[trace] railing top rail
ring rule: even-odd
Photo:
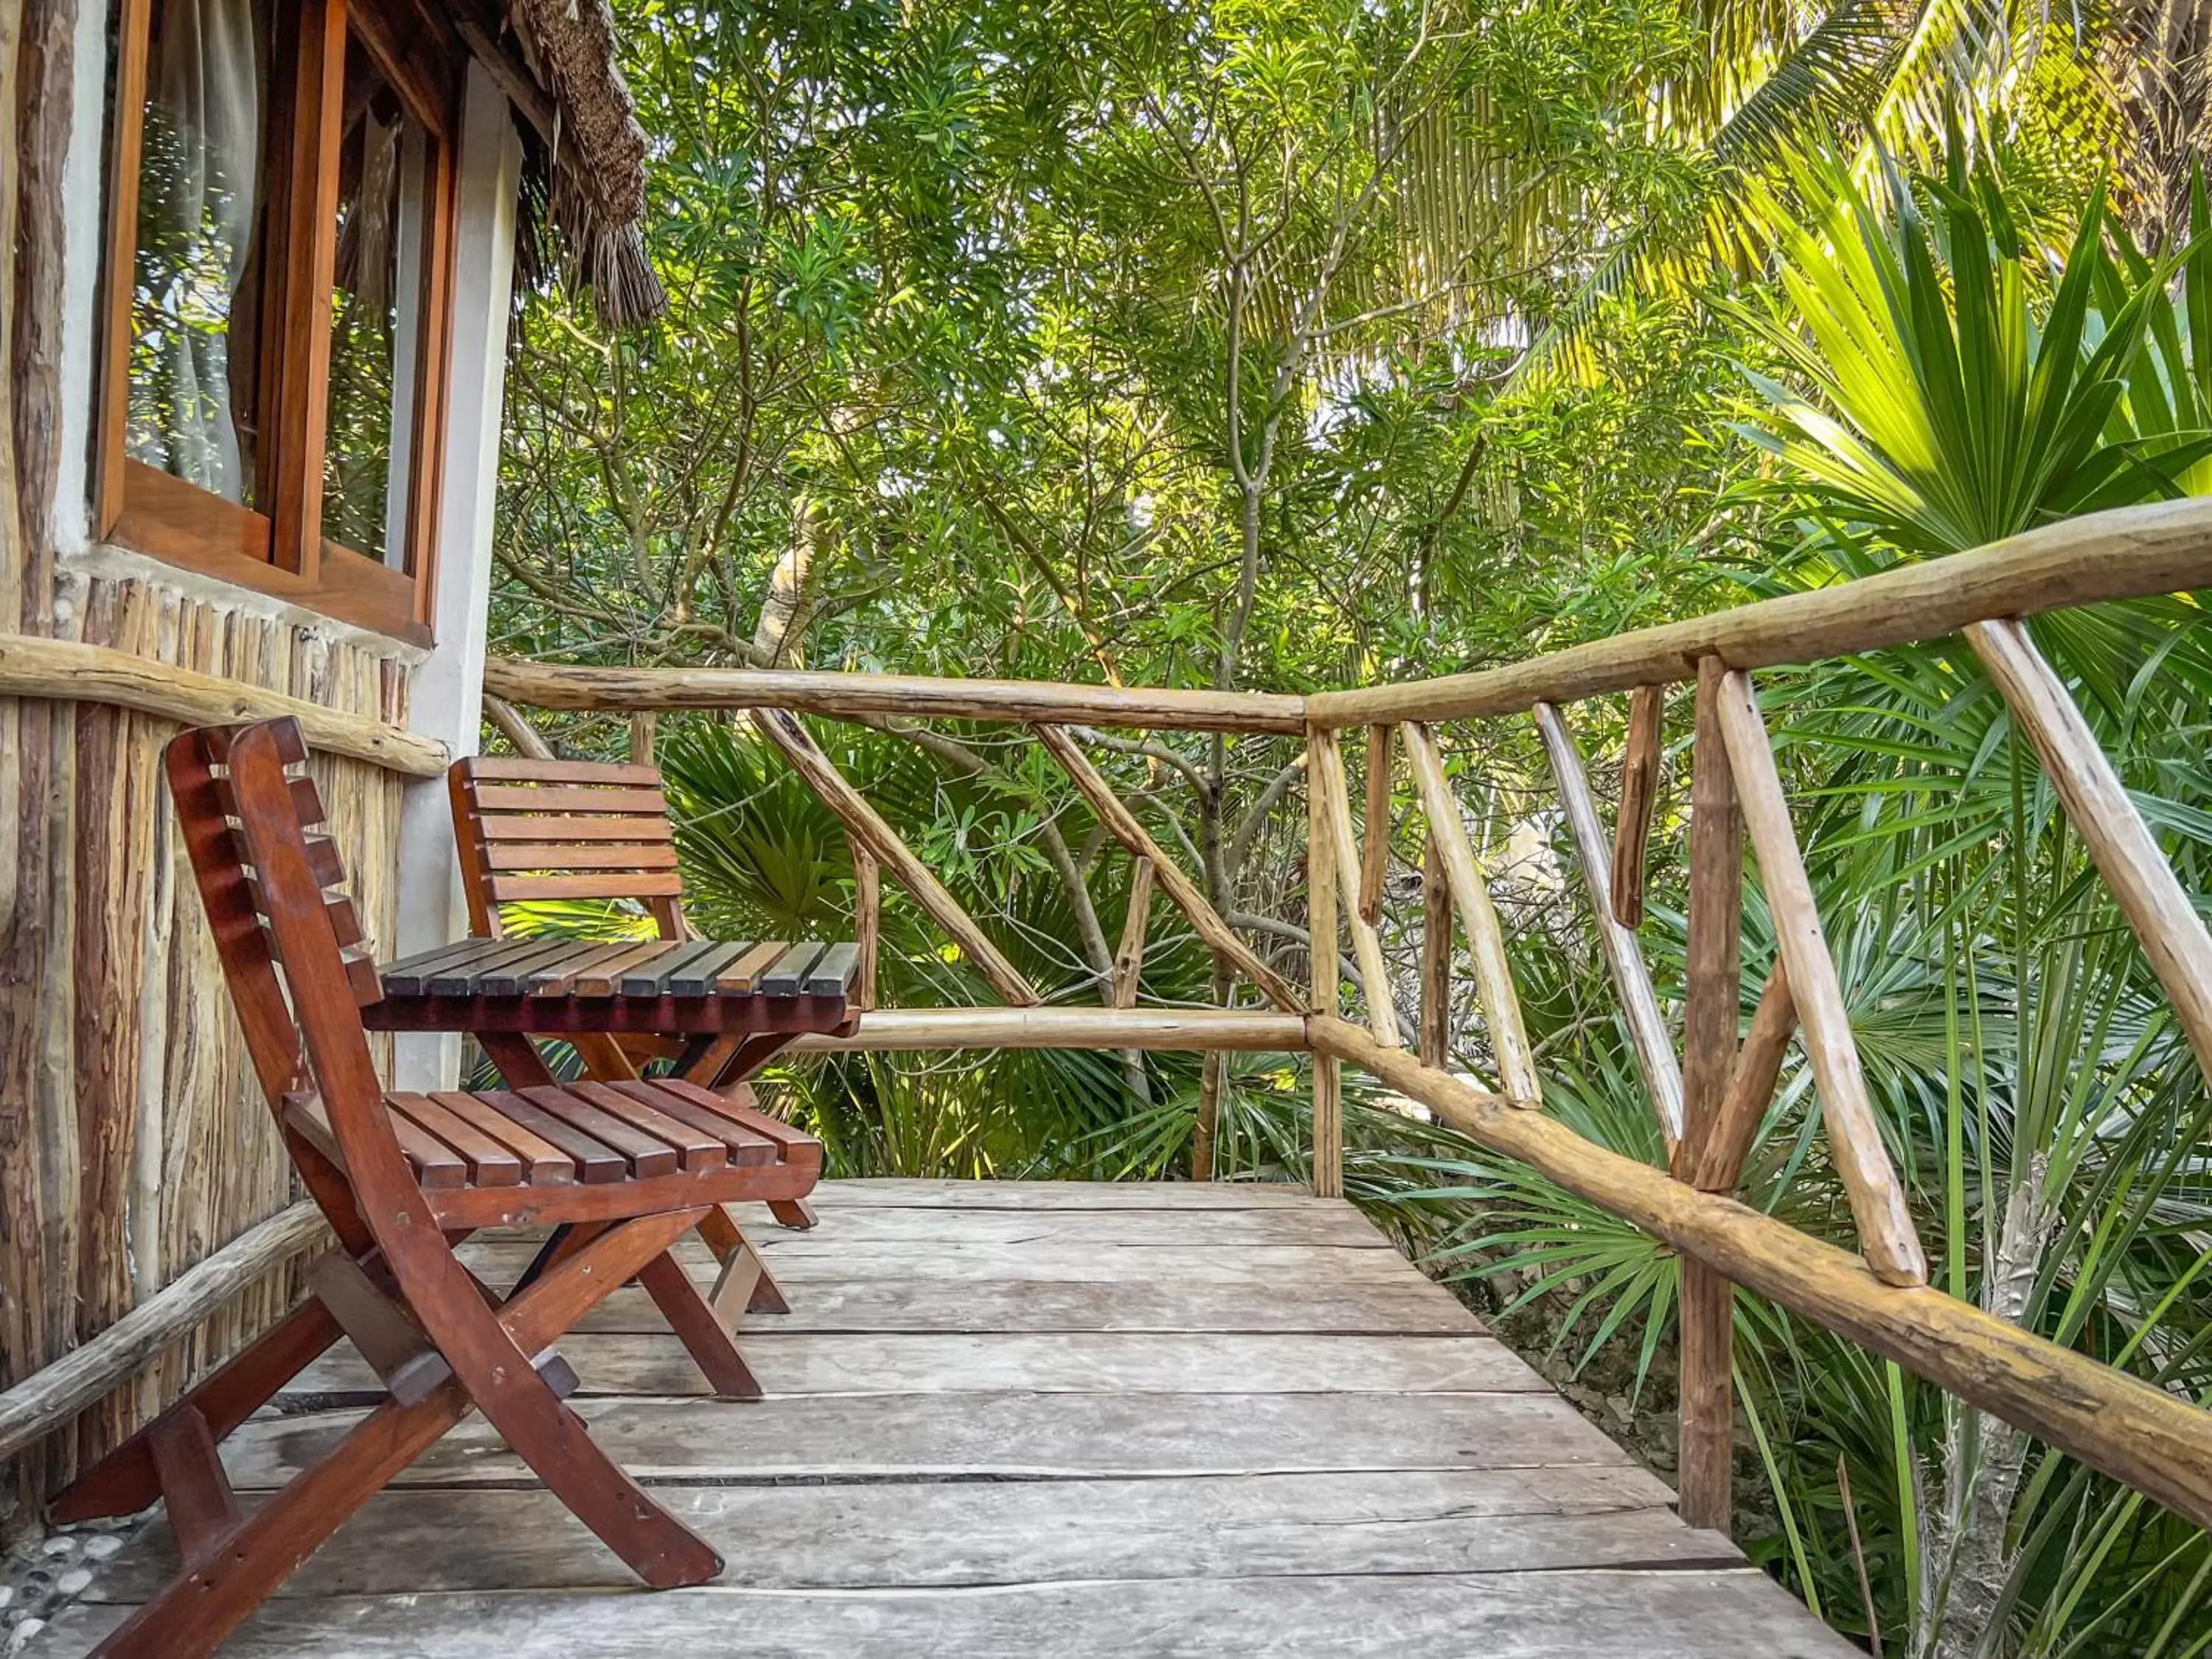
[[[487,664],[485,690],[511,702],[547,709],[656,710],[773,708],[825,714],[1085,724],[1147,729],[1301,733],[1307,728],[1501,715],[1696,677],[1698,659],[1711,655],[1741,671],[1805,662],[1949,635],[1976,622],[2212,586],[2212,496],[2111,510],[2039,528],[1985,547],[1814,591],[1776,597],[1479,672],[1309,695],[1100,686],[1048,682],[755,669],[589,667],[495,658]]]
[[[1306,699],[1307,719],[1322,727],[1527,713],[1539,702],[1564,704],[1653,684],[1693,681],[1700,657],[1717,656],[1730,668],[1746,670],[1807,662],[1949,635],[1976,622],[2212,586],[2212,498],[2192,498],[2092,514],[2029,532],[1979,549],[1896,568],[1855,581],[1776,598],[1599,641],[1491,670],[1311,696]]]
[[[1293,695],[1194,690],[1121,688],[1044,682],[756,669],[587,667],[494,658],[486,665],[485,690],[511,702],[548,709],[618,709],[627,711],[772,708],[839,716],[856,715],[1103,725],[1152,729],[1303,733],[1306,700]]]

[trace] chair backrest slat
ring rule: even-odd
[[[342,1091],[359,1098],[331,1113],[351,1160],[354,1136],[382,1134],[380,1091],[358,1009],[381,998],[380,984],[354,902],[341,890],[344,864],[330,836],[309,833],[324,810],[311,781],[288,774],[306,761],[306,747],[296,720],[185,731],[167,747],[165,765],[195,873],[258,1076],[281,1123],[285,1099],[313,1077],[327,1098]]]
[[[448,774],[455,828],[472,932],[495,939],[504,934],[500,907],[509,902],[542,900],[636,902],[650,915],[663,938],[689,938],[681,908],[683,888],[660,773],[648,765],[474,756],[457,762]]]

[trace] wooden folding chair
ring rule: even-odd
[[[186,732],[168,746],[165,763],[189,851],[253,1064],[302,1182],[329,1218],[338,1244],[309,1271],[313,1295],[289,1316],[80,1480],[54,1506],[62,1520],[130,1513],[162,1496],[184,1559],[183,1572],[100,1646],[101,1655],[179,1656],[209,1653],[353,1513],[474,1407],[556,1495],[651,1586],[696,1585],[720,1573],[720,1558],[612,1462],[562,1401],[575,1378],[550,1346],[608,1293],[635,1278],[653,1297],[719,1394],[757,1397],[758,1390],[716,1313],[668,1249],[723,1201],[803,1197],[819,1176],[820,1143],[700,1087],[678,1083],[429,1095],[386,1094],[375,1076],[359,1009],[381,994],[350,901],[332,890],[344,874],[331,840],[307,831],[324,814],[312,781],[289,774],[306,756],[295,721]],[[350,1337],[390,1392],[331,1452],[249,1514],[240,1509],[215,1444],[341,1335]],[[566,1227],[561,1242],[504,1298],[459,1262],[454,1243],[520,1212]]]
[[[447,774],[459,857],[472,933],[490,939],[504,936],[503,903],[536,900],[634,902],[650,917],[659,937],[677,940],[697,936],[682,910],[684,891],[661,773],[652,765],[477,756],[455,761]],[[674,1053],[675,1044],[627,1036],[587,1035],[571,1040],[587,1068],[599,1079],[635,1078],[646,1060]],[[758,1255],[733,1223],[718,1212],[700,1231],[726,1269],[759,1274],[753,1311],[785,1311],[787,1304]],[[787,1228],[811,1229],[817,1218],[810,1205],[796,1201],[770,1205],[776,1219]],[[744,1064],[756,1065],[787,1038],[762,1038]],[[723,1091],[744,1105],[757,1103],[742,1076]],[[740,1250],[750,1261],[740,1268]]]

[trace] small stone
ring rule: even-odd
[[[14,1600],[14,1589],[11,1585],[0,1584],[0,1610],[5,1610]]]
[[[18,1650],[45,1627],[45,1620],[29,1617],[15,1626],[13,1635],[13,1642]]]
[[[61,1596],[69,1597],[76,1595],[90,1585],[93,1575],[88,1569],[79,1566],[64,1573],[57,1582],[55,1589]]]
[[[65,1556],[74,1553],[77,1547],[76,1539],[64,1534],[57,1534],[46,1539],[43,1547],[43,1553],[48,1556]]]
[[[88,1537],[83,1542],[83,1552],[88,1558],[95,1560],[106,1560],[119,1552],[123,1546],[123,1539],[116,1534],[102,1533]]]

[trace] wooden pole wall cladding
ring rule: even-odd
[[[1424,1064],[1441,1068],[1447,1060],[1452,1020],[1451,993],[1454,951],[1452,895],[1437,833],[1432,828],[1424,835],[1423,911],[1420,968],[1420,1000],[1418,1051]]]
[[[2019,623],[1994,621],[1968,628],[1966,637],[2030,740],[2068,816],[2147,954],[2206,1078],[2212,1080],[2212,937],[2062,682]]]
[[[881,884],[879,862],[858,839],[848,838],[855,879],[855,939],[858,960],[854,984],[848,999],[853,1007],[864,1011],[877,1006],[881,923]]]
[[[751,721],[859,842],[908,890],[1001,996],[1015,1006],[1036,1006],[1042,997],[967,914],[955,898],[821,750],[791,714],[779,709],[755,708]]]
[[[1375,926],[1358,912],[1356,901],[1361,881],[1362,863],[1350,809],[1346,776],[1334,733],[1317,732],[1310,739],[1310,752],[1317,759],[1320,769],[1316,775],[1325,791],[1327,854],[1333,855],[1338,891],[1353,899],[1344,915],[1352,937],[1370,1026],[1378,1041],[1393,1047],[1401,1042],[1387,966]]]
[[[1506,1095],[1533,1105],[1541,1102],[1541,1089],[1510,972],[1502,927],[1430,732],[1419,723],[1407,723],[1403,741],[1422,804],[1433,854],[1439,861],[1468,939],[1479,1000]]]
[[[1955,634],[1972,623],[2116,599],[2212,587],[2212,497],[2196,497],[2097,514],[2039,528],[1982,549],[1923,562],[1814,592],[1790,595],[1601,641],[1492,670],[1383,686],[1314,694],[1304,700],[1307,720],[1329,728],[1411,720],[1433,721],[1531,712],[1540,702],[1558,704],[1693,678],[1698,660],[1709,654],[1742,670],[1808,662]]]
[[[1634,1053],[1670,1151],[1680,1141],[1683,1126],[1682,1084],[1677,1063],[1637,938],[1616,919],[1609,886],[1610,857],[1581,757],[1559,711],[1547,702],[1536,704],[1534,716],[1557,784],[1581,869],[1600,943],[1626,1016]]]
[[[316,629],[181,595],[154,580],[64,576],[56,586],[55,613],[101,665],[103,688],[117,659],[133,665],[120,684],[220,688],[218,708],[132,699],[20,700],[70,739],[51,755],[46,797],[68,813],[69,836],[15,863],[49,893],[40,994],[46,1009],[35,1075],[47,1099],[69,1102],[69,1119],[0,1120],[0,1165],[45,1171],[33,1189],[6,1194],[7,1213],[32,1219],[0,1244],[0,1304],[11,1310],[55,1304],[37,1325],[0,1313],[0,1384],[21,1379],[110,1328],[216,1251],[291,1201],[290,1169],[256,1091],[160,773],[161,750],[185,719],[229,719],[296,707],[313,710],[312,731],[376,735],[335,754],[327,743],[311,762],[371,945],[392,939],[396,913],[398,812],[405,781],[438,758],[434,747],[406,735],[406,666]],[[297,1264],[288,1260],[247,1277],[246,1289],[169,1336],[134,1378],[16,1460],[16,1489],[28,1512],[82,1458],[97,1455],[159,1411],[189,1376],[256,1334],[295,1300]]]
[[[443,744],[384,720],[319,706],[276,690],[149,661],[124,651],[82,641],[0,636],[0,696],[94,703],[160,716],[179,726],[230,724],[288,716],[298,719],[311,746],[325,752],[371,763],[409,776],[441,777],[452,757]]]
[[[1139,860],[1151,866],[1158,884],[1188,916],[1201,939],[1264,992],[1279,1008],[1302,1012],[1304,1005],[1289,982],[1273,971],[1246,945],[1197,885],[1164,851],[1111,789],[1066,731],[1053,725],[1037,724],[1031,728],[1108,830]]]
[[[889,716],[1075,724],[1163,730],[1241,731],[1294,734],[1304,732],[1303,698],[1264,693],[1115,688],[1059,684],[776,670],[590,668],[493,658],[486,665],[485,690],[512,702],[542,708],[617,711],[775,708],[836,716]]]
[[[1521,1110],[1373,1041],[1344,1020],[1317,1017],[1309,1022],[1309,1041],[1317,1051],[1359,1066],[1494,1152],[1521,1160],[1571,1191],[1785,1308],[1875,1352],[2157,1500],[2197,1525],[2212,1527],[2212,1412],[2011,1324],[1930,1286],[1885,1284],[1856,1257],[1723,1195],[1699,1192],[1652,1167],[1601,1147],[1545,1115]]]
[[[1306,790],[1308,810],[1306,864],[1311,1009],[1319,1016],[1333,1018],[1340,1008],[1337,866],[1331,842],[1331,811],[1326,745],[1310,740],[1307,750]],[[1341,1073],[1335,1058],[1316,1052],[1311,1058],[1312,1115],[1312,1189],[1318,1197],[1342,1196]]]
[[[1769,738],[1747,676],[1733,670],[1723,677],[1714,698],[1736,790],[1758,860],[1779,950],[1816,1079],[1831,1157],[1848,1194],[1867,1260],[1879,1278],[1905,1285],[1925,1281],[1926,1261],[1903,1191],[1887,1155],[1866,1089],[1849,1016],[1793,830]]]

